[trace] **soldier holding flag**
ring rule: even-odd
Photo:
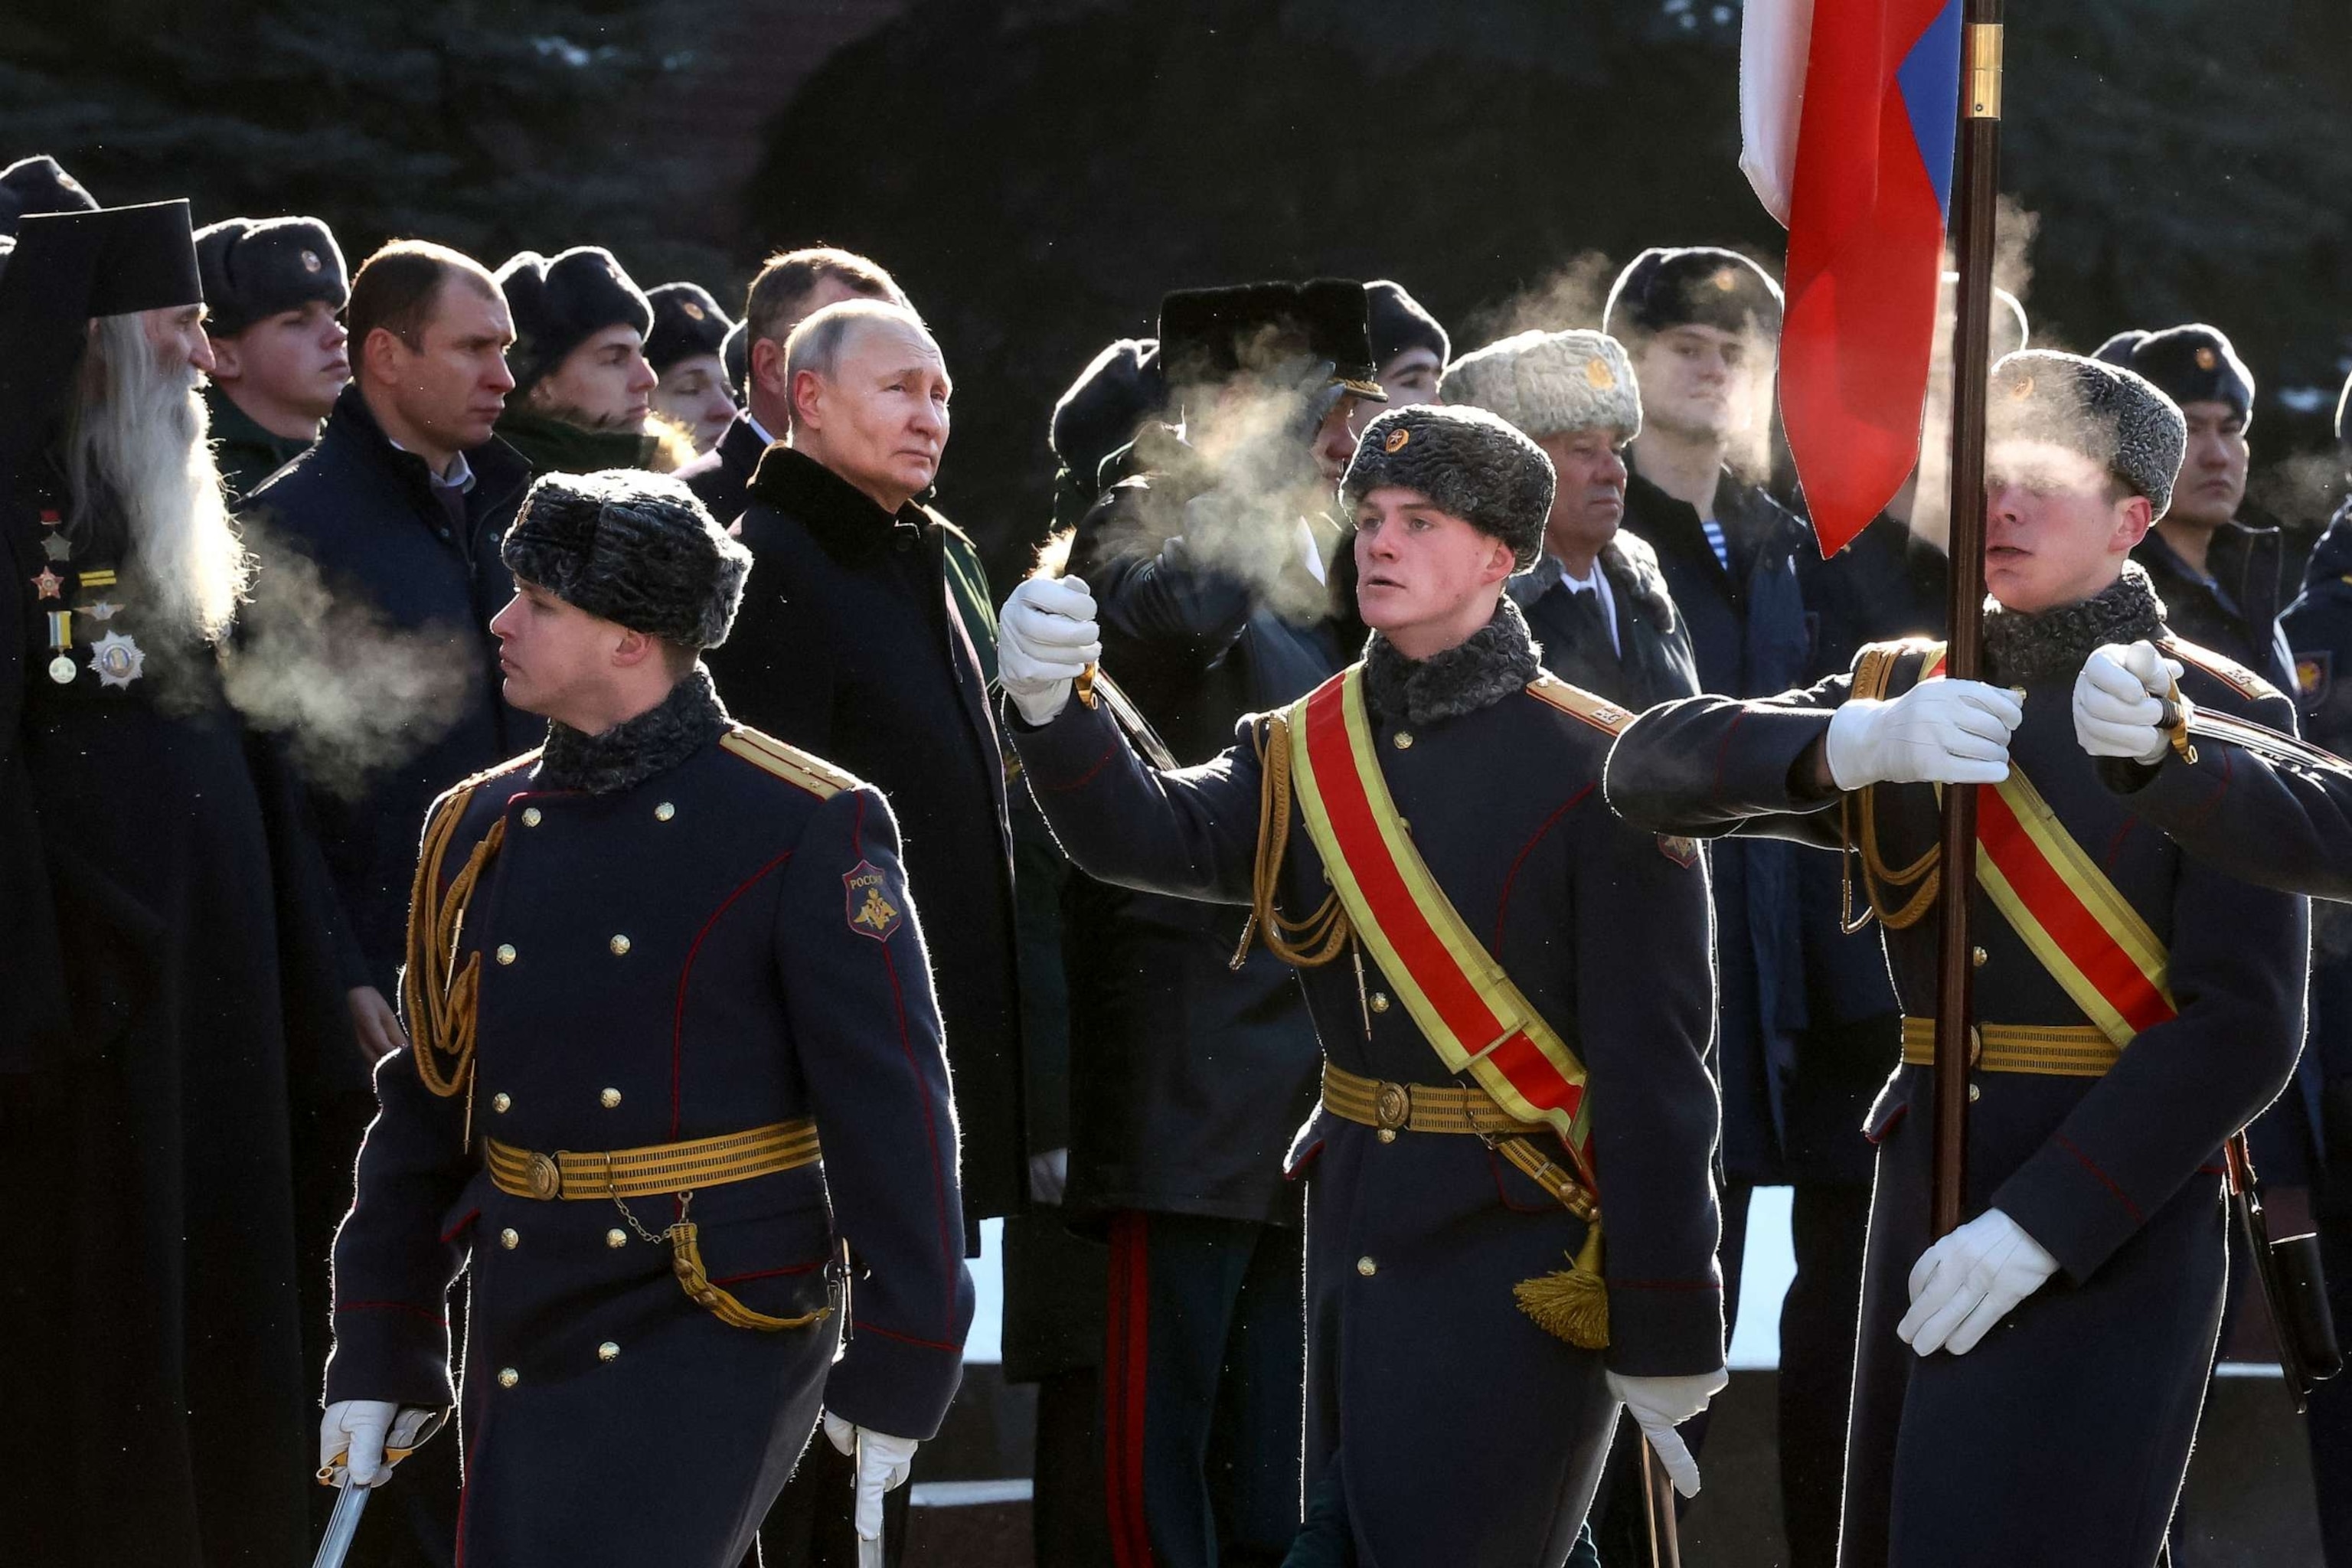
[[[1369,425],[1341,487],[1354,519],[1359,609],[1373,631],[1363,659],[1285,711],[1244,719],[1234,745],[1202,767],[1157,773],[1139,761],[1108,712],[1070,696],[1100,644],[1091,594],[1076,578],[1023,584],[1003,616],[1002,670],[1032,792],[1081,869],[1128,886],[1253,908],[1253,935],[1299,968],[1324,1057],[1321,1104],[1295,1140],[1290,1168],[1309,1177],[1307,1276],[1308,1535],[1341,1537],[1363,1563],[1559,1564],[1577,1535],[1622,1402],[1631,1407],[1685,1493],[1699,1478],[1675,1430],[1725,1382],[1717,1211],[1707,1167],[1718,1118],[1704,1060],[1712,1015],[1706,876],[1694,843],[1626,830],[1601,807],[1599,763],[1627,713],[1545,674],[1504,579],[1537,557],[1555,484],[1550,463],[1530,440],[1480,409],[1422,406],[1392,410]]]
[[[2171,641],[2144,574],[2126,556],[2167,505],[2185,440],[2180,411],[2139,376],[2073,355],[2027,352],[1994,370],[1984,641],[1994,685],[1943,678],[1944,647],[1921,641],[1866,646],[1850,673],[1770,700],[1692,699],[1643,714],[1611,754],[1610,803],[1636,826],[1668,833],[1773,833],[1837,848],[1880,925],[1906,1016],[1903,1058],[1866,1123],[1878,1152],[1841,1551],[1845,1565],[2054,1562],[2142,1568],[2157,1556],[2185,1470],[2222,1309],[2225,1265],[2221,1149],[2288,1081],[2301,1037],[2307,938],[2302,901],[2236,882],[2135,821],[2077,745],[2067,697],[2085,659],[2100,644],[2145,637],[2177,647],[2197,702],[2256,724],[2287,725],[2288,701],[2217,655]],[[1939,785],[1978,790],[1975,1026],[1969,1037],[1967,1223],[1929,1245],[1931,1057],[1939,952]]]

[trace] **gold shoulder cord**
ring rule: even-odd
[[[1860,931],[1874,916],[1887,930],[1905,930],[1917,923],[1933,905],[1940,890],[1940,845],[1933,846],[1908,866],[1898,869],[1889,867],[1881,855],[1875,815],[1875,785],[1840,797],[1841,839],[1845,850],[1841,861],[1842,927],[1847,935]],[[1865,649],[1855,672],[1853,698],[1876,701],[1884,692],[1901,647],[1877,647]],[[1858,917],[1853,910],[1852,859],[1857,850],[1863,861],[1863,882],[1868,910]],[[1892,895],[1909,889],[1909,897],[1900,907],[1891,907]]]
[[[1293,921],[1276,906],[1276,889],[1286,851],[1291,813],[1291,754],[1286,717],[1270,715],[1255,744],[1262,769],[1260,812],[1254,871],[1252,911],[1229,967],[1238,971],[1245,959],[1253,935],[1262,935],[1269,952],[1297,968],[1314,968],[1333,962],[1353,939],[1352,930],[1335,889],[1307,919]]]
[[[474,849],[445,894],[439,888],[439,868],[472,795],[470,790],[453,796],[428,824],[414,883],[402,1000],[415,1044],[412,1055],[423,1084],[436,1096],[449,1099],[470,1086],[480,964],[480,953],[470,954],[463,969],[451,975],[467,903],[483,872],[502,841],[505,823],[502,816]]]

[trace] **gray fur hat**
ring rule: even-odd
[[[1597,427],[1619,429],[1629,438],[1640,433],[1643,407],[1629,356],[1618,340],[1598,331],[1578,330],[1556,332],[1528,331],[1475,350],[1446,368],[1439,393],[1446,403],[1476,406],[1496,414],[1534,439]]]
[[[1460,517],[1511,547],[1519,571],[1538,561],[1557,479],[1551,461],[1533,441],[1497,416],[1477,407],[1425,405],[1389,410],[1366,427],[1340,486],[1342,500],[1351,507],[1370,490],[1385,486],[1402,487],[1423,494],[1440,510]]]
[[[630,469],[612,469],[583,476],[549,473],[534,482],[502,544],[502,557],[510,572],[591,614],[682,646],[705,649],[722,645],[731,626],[752,559],[747,550],[718,525],[700,501],[677,479]]]
[[[2135,372],[2094,359],[2052,351],[2026,351],[2006,356],[1992,368],[1989,402],[1989,437],[2048,441],[2081,453],[2105,467],[2117,479],[2148,500],[2156,518],[2165,516],[2186,449],[2186,423],[2180,409],[2164,392]]]

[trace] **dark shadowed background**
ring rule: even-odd
[[[498,261],[516,248],[607,244],[643,285],[692,277],[735,307],[765,251],[824,239],[869,252],[895,270],[937,329],[960,387],[940,501],[1009,569],[1044,522],[1051,471],[1043,439],[1051,400],[1102,342],[1146,331],[1166,288],[1309,272],[1400,279],[1452,327],[1458,353],[1501,328],[1591,324],[1611,268],[1646,243],[1730,243],[1777,263],[1781,239],[1736,169],[1738,5],[1726,0],[1206,0],[1173,5],[1110,0],[90,0],[12,8],[0,24],[0,160],[51,151],[110,204],[188,195],[200,221],[301,211],[328,218],[354,264],[384,237],[424,234]],[[2039,342],[2086,351],[2116,329],[2207,319],[2231,333],[2260,382],[2255,496],[2291,524],[2317,525],[2341,466],[2319,456],[2352,347],[2352,11],[2340,0],[2011,0],[2004,187],[2016,203],[2005,276],[2025,296]]]

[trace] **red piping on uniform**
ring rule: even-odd
[[[362,1300],[338,1303],[335,1310],[339,1312],[368,1310],[399,1311],[416,1316],[445,1329],[449,1325],[446,1317],[431,1310],[410,1303],[393,1301]]]
[[[950,1244],[946,1226],[948,1212],[936,1125],[930,1097],[913,1052],[907,1024],[904,995],[887,937],[881,945],[881,953],[890,984],[899,1038],[912,1084],[922,1110],[926,1148],[931,1165],[938,1243],[944,1266],[941,1323],[952,1326],[956,1316],[956,1295],[961,1260],[958,1249]],[[852,848],[865,860],[862,833],[867,795],[861,792],[856,795],[857,810],[853,825]]]
[[[961,1355],[963,1348],[960,1345],[927,1339],[887,1329],[861,1318],[856,1321],[856,1331],[860,1334],[870,1333],[920,1348],[944,1352],[950,1354]]]
[[[1106,1479],[1108,1521],[1115,1568],[1151,1568],[1152,1559],[1143,1497],[1142,1477],[1149,1337],[1148,1215],[1125,1210],[1112,1218],[1105,1394]]]
[[[683,1021],[688,981],[700,947],[716,923],[746,891],[788,860],[793,851],[787,850],[767,863],[728,895],[708,918],[698,931],[681,968],[674,1012],[672,1091],[672,1116],[668,1136],[673,1142],[678,1137],[681,1111]]]
[[[1119,747],[1117,736],[1094,763],[1075,779],[1066,784],[1050,784],[1036,783],[1034,773],[1031,776],[1034,786],[1047,793],[1066,793],[1081,787],[1096,777],[1109,762]]]
[[[1511,1197],[1504,1184],[1501,1173],[1503,1168],[1501,1158],[1488,1150],[1489,1165],[1498,1200],[1509,1212],[1528,1214],[1559,1212],[1560,1207],[1556,1201],[1549,1199],[1540,1204],[1521,1204]]]
[[[2126,816],[2119,825],[2110,841],[2104,862],[2105,868],[2112,870],[2116,865],[2126,841],[2137,825],[2137,818]]]
[[[1502,946],[1504,922],[1516,878],[1526,858],[1567,812],[1578,805],[1591,793],[1594,785],[1588,784],[1551,814],[1525,844],[1514,859],[1503,888],[1498,906],[1492,948],[1498,953]]]
[[[2145,1223],[2142,1212],[2119,1185],[2078,1147],[2062,1134],[2053,1134],[2053,1141],[2070,1153],[2106,1187],[2125,1208],[2136,1224]]]
[[[439,1240],[446,1245],[478,1218],[480,1211],[478,1206],[440,1235]]]

